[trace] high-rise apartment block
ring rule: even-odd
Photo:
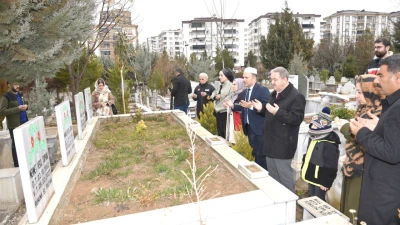
[[[203,52],[206,52],[209,57],[215,57],[217,47],[221,49],[227,49],[235,59],[235,67],[244,66],[244,49],[245,25],[243,19],[223,19],[215,17],[205,17],[203,18],[195,18],[192,20],[182,21],[182,30],[184,45],[184,54],[188,57],[194,52],[199,59]]]
[[[259,57],[260,55],[260,50],[259,46],[261,38],[263,35],[266,39],[270,30],[270,25],[275,23],[275,15],[279,15],[282,13],[267,13],[251,21],[248,26],[248,51],[252,50],[254,54]],[[321,15],[311,14],[301,14],[297,13],[292,15],[297,18],[302,28],[304,33],[308,38],[313,39],[315,43],[319,43],[321,35],[320,32]]]
[[[115,56],[114,50],[117,44],[119,37],[121,33],[125,34],[129,44],[138,45],[138,25],[132,24],[131,19],[131,12],[127,11],[122,12],[118,9],[114,9],[108,12],[106,11],[100,13],[100,20],[99,24],[103,24],[101,29],[99,30],[100,38],[105,37],[102,43],[99,47],[100,55],[103,57],[108,57],[113,60]]]
[[[181,56],[182,53],[183,55],[183,47],[182,32],[179,28],[174,30],[165,30],[160,33],[157,37],[158,39],[159,40],[154,42],[156,43],[158,42],[158,49],[155,49],[155,53],[156,52],[162,53],[165,50],[168,54],[170,57]]]
[[[339,37],[343,41],[347,40],[356,41],[358,37],[362,35],[367,29],[376,37],[380,36],[383,32],[388,31],[391,23],[390,20],[390,13],[382,12],[376,12],[361,10],[342,10],[344,11],[339,11],[323,19],[326,21],[325,28],[324,39],[327,39],[335,37]]]

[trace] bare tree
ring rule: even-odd
[[[96,4],[99,11],[99,15],[98,15],[100,19],[98,24],[94,26],[93,31],[93,38],[84,42],[78,44],[87,47],[87,51],[86,58],[81,65],[79,61],[75,60],[70,63],[68,67],[70,80],[71,83],[70,88],[73,97],[79,90],[79,86],[89,62],[91,57],[116,25],[125,22],[124,19],[126,14],[133,6],[133,0],[97,0]]]
[[[216,28],[216,34],[214,37],[211,32],[211,34],[217,46],[211,46],[211,52],[218,48],[222,50],[225,49],[231,49],[230,52],[232,54],[234,42],[236,36],[234,31],[235,23],[232,21],[234,17],[239,6],[240,1],[238,1],[234,11],[231,16],[227,16],[227,10],[228,6],[226,0],[219,0],[219,3],[214,0],[211,0],[211,3],[207,3],[207,0],[204,0],[208,12],[215,22]],[[226,44],[230,41],[231,43],[231,48],[227,48]],[[229,33],[231,35],[225,35]],[[222,63],[224,67],[224,62],[222,62]]]

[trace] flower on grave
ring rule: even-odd
[[[34,140],[32,136],[31,137],[31,141],[32,149],[34,146]]]

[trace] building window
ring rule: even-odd
[[[345,19],[346,22],[350,22],[350,16],[346,16]]]
[[[337,23],[340,23],[340,17],[337,17]]]

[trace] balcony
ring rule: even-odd
[[[314,24],[302,24],[302,28],[305,29],[314,29]]]

